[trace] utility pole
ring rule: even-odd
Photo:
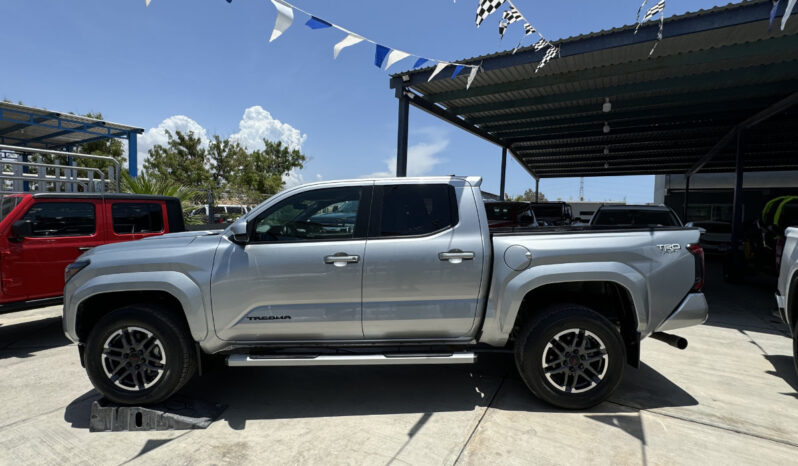
[[[580,184],[579,188],[578,197],[580,201],[584,201],[584,177],[580,177]]]

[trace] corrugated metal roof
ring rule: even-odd
[[[61,148],[81,144],[88,141],[104,138],[127,137],[128,133],[143,133],[144,129],[136,127],[95,119],[63,112],[59,112],[5,102],[0,102],[0,142],[5,144],[18,145],[35,148]]]
[[[430,68],[394,74],[391,87],[402,87],[413,94],[411,103],[510,149],[515,157],[536,175],[546,177],[655,172],[682,173],[691,168],[714,144],[741,121],[798,91],[798,18],[790,22],[786,30],[768,29],[769,0],[754,0],[676,16],[666,19],[664,38],[649,58],[658,23],[646,23],[635,36],[633,25],[573,37],[557,42],[562,55],[535,74],[542,53],[523,48],[515,55],[508,51],[457,61],[461,63],[482,63],[483,68],[468,91],[465,76],[450,79],[442,73],[428,83]],[[748,169],[798,168],[797,142],[798,112],[789,109],[755,130],[787,144],[746,144]],[[705,165],[702,171],[726,171],[734,168],[733,158],[721,153],[714,161]],[[600,109],[608,97],[613,110],[606,114]],[[603,132],[605,122],[610,126],[610,133]],[[680,151],[667,150],[677,144]]]

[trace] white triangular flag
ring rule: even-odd
[[[477,72],[479,68],[478,66],[474,66],[471,70],[468,77],[467,84],[466,88],[469,89],[477,74]]]
[[[796,2],[796,0],[789,0],[789,1],[785,9],[784,15],[783,15],[781,23],[781,30],[783,31],[786,25],[787,21],[791,14],[795,6]]]
[[[398,50],[392,50],[389,54],[387,58],[387,62],[385,68],[386,70],[393,64],[409,56],[411,54]]]
[[[446,62],[439,62],[436,66],[433,72],[430,76],[428,80],[428,82],[430,81],[447,66],[450,64]]]
[[[364,38],[353,33],[349,33],[344,39],[337,43],[334,47],[334,59],[336,59],[342,49],[356,44],[364,40]]]
[[[277,11],[278,15],[276,19],[275,25],[269,41],[270,42],[277,38],[286,30],[291,26],[293,19],[293,9],[289,6],[280,0],[271,0]]]
[[[152,0],[145,0],[145,6],[147,6],[148,7],[151,1]]]

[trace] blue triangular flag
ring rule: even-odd
[[[464,67],[463,65],[457,65],[451,77],[454,78],[455,78]]]
[[[776,16],[779,2],[779,0],[774,0],[770,14],[769,21],[769,26],[768,31],[771,28],[774,21],[775,17]]]
[[[378,68],[382,68],[384,62],[386,57],[391,50],[390,48],[377,44],[376,45],[375,60],[375,64]]]
[[[419,58],[415,63],[412,68],[418,68],[422,66],[426,63],[431,61],[425,58]]]
[[[311,17],[305,24],[312,29],[317,29],[328,28],[332,26],[331,23],[328,22],[314,16]]]

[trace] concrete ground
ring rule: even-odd
[[[3,402],[0,418],[0,464],[190,464],[255,463],[278,464],[539,464],[798,464],[798,383],[786,328],[771,313],[774,307],[770,285],[727,285],[713,276],[707,286],[712,316],[707,325],[676,332],[690,340],[688,349],[681,352],[653,339],[643,342],[641,368],[628,369],[621,387],[611,400],[585,412],[563,412],[533,399],[515,372],[512,360],[502,354],[482,357],[476,366],[456,366],[224,369],[195,380],[182,392],[184,396],[228,405],[226,411],[206,430],[143,432],[89,433],[90,404],[98,398],[78,361],[76,348],[62,336],[59,307],[0,315],[0,392]]]

